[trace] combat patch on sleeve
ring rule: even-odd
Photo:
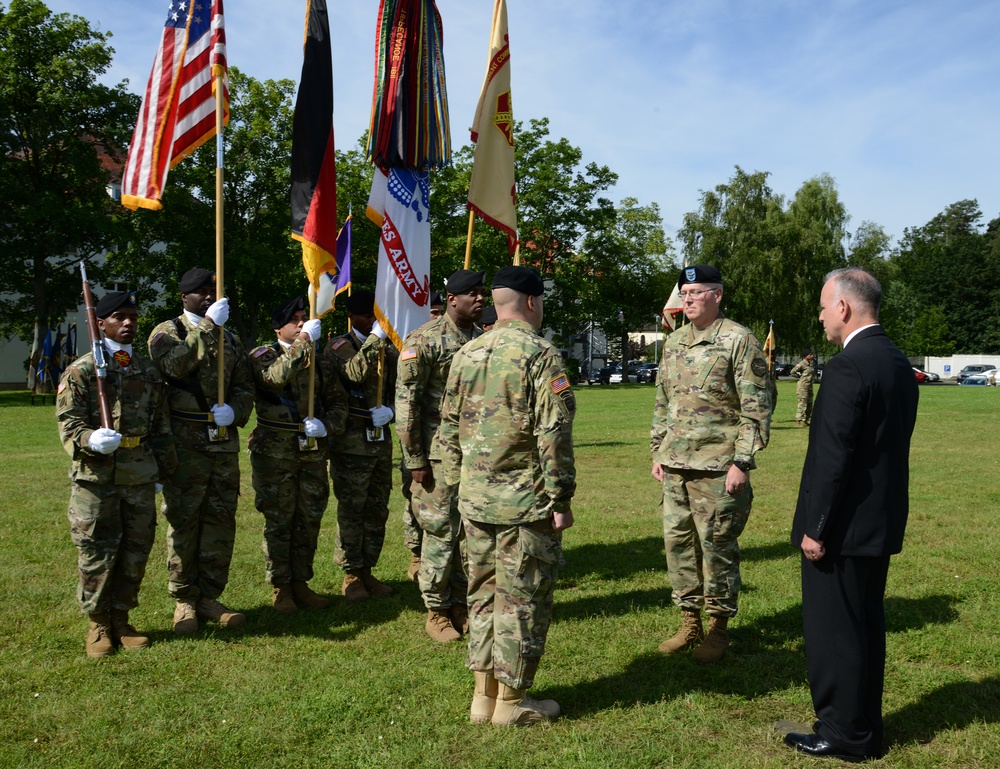
[[[411,347],[403,350],[400,355],[400,360],[405,362],[411,360],[415,359],[417,355],[416,349]]]
[[[166,333],[161,331],[156,333],[150,341],[148,346],[151,348],[156,346],[162,339]]]
[[[754,374],[759,377],[764,377],[767,373],[767,363],[761,358],[754,358],[751,364],[751,369]]]
[[[575,412],[575,397],[567,377],[564,373],[550,380],[550,387],[554,394],[558,396],[571,414]]]

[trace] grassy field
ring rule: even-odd
[[[153,637],[154,647],[93,662],[84,655],[85,622],[75,606],[75,556],[66,521],[68,459],[58,443],[51,404],[30,406],[25,393],[0,393],[0,585],[0,767],[808,767],[818,762],[791,754],[772,730],[777,718],[809,723],[812,717],[801,634],[798,558],[787,537],[808,435],[794,427],[794,382],[782,382],[772,440],[752,478],[757,499],[743,542],[744,584],[740,613],[731,625],[733,649],[718,666],[700,667],[685,655],[665,658],[655,648],[678,624],[678,611],[670,605],[660,528],[658,485],[649,477],[648,430],[654,392],[646,385],[578,389],[576,526],[565,535],[566,550],[548,648],[533,693],[559,700],[566,716],[559,723],[526,730],[501,730],[467,722],[472,685],[461,644],[442,647],[426,638],[418,589],[406,580],[397,487],[386,550],[376,573],[398,590],[391,598],[348,607],[338,594],[332,609],[282,618],[272,612],[260,548],[262,519],[254,509],[246,453],[234,567],[224,600],[249,616],[243,631],[206,630],[192,639],[175,638],[171,631],[172,603],[166,591],[163,519],[134,622]],[[997,605],[997,513],[1000,503],[997,439],[998,389],[923,386],[911,465],[911,517],[903,553],[892,561],[886,602],[889,631],[885,708],[889,754],[874,767],[1000,767],[1000,609]],[[335,596],[343,575],[331,564],[336,520],[328,513],[317,560],[316,590]]]

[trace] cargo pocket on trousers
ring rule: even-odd
[[[519,601],[529,602],[535,600],[537,596],[551,593],[558,566],[561,560],[561,545],[552,533],[537,531],[527,526],[521,526],[518,533],[518,567],[513,579],[512,592]]]

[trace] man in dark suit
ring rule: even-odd
[[[829,340],[845,348],[827,363],[814,410],[792,533],[792,543],[802,549],[803,616],[809,683],[818,720],[811,734],[789,733],[784,742],[804,754],[857,762],[882,755],[883,722],[881,710],[885,660],[884,592],[890,556],[901,551],[908,510],[908,456],[919,394],[909,362],[889,340],[877,320],[882,291],[877,280],[862,269],[850,268],[830,272],[822,289],[820,319]]]

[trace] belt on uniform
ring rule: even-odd
[[[125,448],[136,448],[146,443],[149,435],[144,434],[139,436],[122,436],[120,443],[120,447]]]
[[[372,414],[368,409],[354,406],[349,406],[349,416],[359,420],[368,425],[372,425]]]
[[[300,423],[293,423],[267,419],[258,416],[257,420],[257,424],[264,427],[276,430],[299,432],[304,432],[304,426]]]
[[[214,415],[210,412],[197,412],[187,411],[171,408],[170,413],[171,417],[185,421],[204,423],[214,423]]]

